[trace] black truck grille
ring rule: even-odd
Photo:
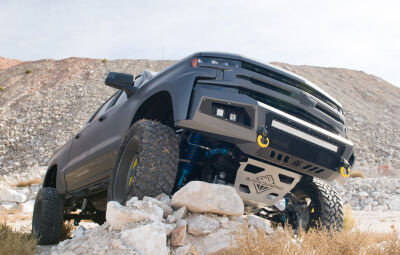
[[[276,80],[281,82],[292,86],[302,90],[316,97],[327,104],[333,108],[339,111],[339,107],[333,102],[328,98],[319,92],[305,84],[288,76],[279,73],[244,61],[242,61],[241,67],[248,70],[265,76]]]
[[[298,118],[327,130],[336,134],[340,134],[341,131],[336,127],[330,125],[300,108],[286,102],[270,96],[253,91],[244,89],[240,89],[239,92],[248,96],[256,100],[264,103],[270,106],[287,113]]]

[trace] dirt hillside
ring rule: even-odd
[[[22,62],[22,61],[14,59],[5,58],[0,56],[0,70],[3,70],[9,68],[18,64]]]
[[[126,60],[103,61],[95,59],[71,58],[60,60],[42,60],[22,63],[0,58],[0,129],[0,181],[11,181],[17,179],[33,178],[43,174],[47,161],[54,151],[79,130],[104,100],[114,93],[113,89],[104,85],[104,79],[109,71],[127,72],[137,74],[146,69],[159,71],[175,62],[173,61]],[[337,68],[327,68],[308,66],[296,66],[279,63],[275,64],[301,75],[314,82],[340,101],[343,105],[347,120],[350,139],[354,140],[357,156],[357,167],[370,175],[385,174],[394,174],[396,169],[400,169],[400,120],[400,89],[375,76],[363,72]]]

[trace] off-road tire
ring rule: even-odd
[[[179,159],[179,148],[178,139],[173,129],[158,122],[142,119],[133,124],[123,142],[111,177],[108,193],[108,201],[117,201],[123,204],[132,196],[138,196],[140,199],[146,196],[154,197],[162,193],[171,194],[173,189],[178,169]],[[131,193],[130,195],[122,194],[123,190],[122,186],[126,187],[126,183],[128,176],[129,168],[133,158],[137,158],[137,165],[132,171],[133,181],[129,189]]]
[[[314,178],[312,179],[306,179],[301,181],[295,188],[293,192],[295,195],[304,194],[310,197],[313,204],[314,211],[309,213],[311,213],[311,219],[307,227],[308,228],[320,227],[324,227],[328,229],[334,229],[340,231],[343,229],[344,219],[343,206],[342,201],[339,195],[329,184]]]
[[[55,188],[49,187],[45,187],[40,189],[36,197],[33,214],[32,221],[32,231],[34,235],[38,238],[38,243],[43,245],[54,244],[58,243],[61,235],[63,223],[64,212],[63,197],[57,193]]]

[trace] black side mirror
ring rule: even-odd
[[[133,88],[134,80],[134,76],[130,74],[121,73],[113,72],[109,72],[105,81],[105,84],[111,87],[125,91],[128,97],[132,95],[134,92],[134,86]]]

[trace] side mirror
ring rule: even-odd
[[[125,91],[128,97],[132,95],[134,92],[134,86],[133,88],[134,80],[134,76],[130,74],[121,73],[113,72],[109,72],[106,79],[105,80],[105,84],[111,87]]]

